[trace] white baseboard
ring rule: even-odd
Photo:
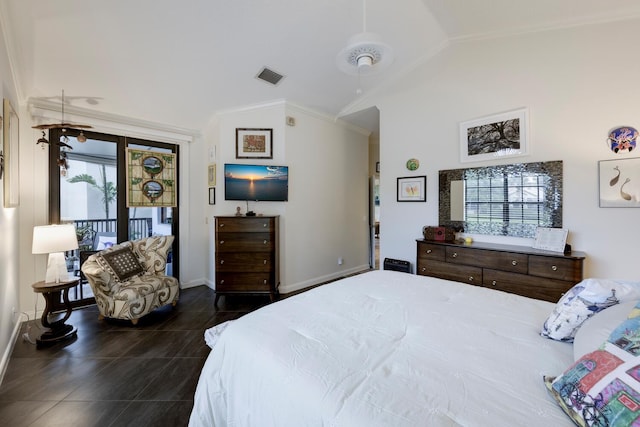
[[[284,294],[290,293],[326,282],[338,279],[349,275],[367,270],[370,268],[368,264],[363,265],[325,275],[301,282],[291,284],[281,285],[279,288],[279,293]]]
[[[13,329],[9,343],[9,344],[5,350],[0,361],[0,385],[1,385],[9,363],[11,355],[20,332],[21,328],[22,322],[16,322]]]

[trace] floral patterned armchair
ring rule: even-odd
[[[90,256],[83,264],[81,268],[93,291],[100,314],[100,320],[105,317],[130,320],[135,325],[139,319],[156,308],[169,304],[176,305],[179,297],[179,281],[174,277],[165,274],[167,258],[175,236],[153,236],[146,238],[124,242]]]

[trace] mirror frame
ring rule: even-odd
[[[538,226],[557,228],[562,228],[563,182],[563,161],[549,161],[544,162],[511,164],[461,169],[443,170],[439,171],[439,225],[453,228],[457,231],[462,231],[466,233],[518,237],[535,237]],[[506,174],[511,176],[526,173],[532,173],[549,177],[549,182],[545,196],[545,215],[542,221],[537,224],[480,223],[451,220],[451,182],[463,180],[467,177],[479,178],[488,178]]]
[[[5,208],[19,207],[19,119],[15,110],[8,99],[3,98],[3,113],[4,117],[3,126],[3,141],[4,181],[4,191],[3,204]]]

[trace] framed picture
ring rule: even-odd
[[[565,249],[566,242],[568,234],[568,230],[559,228],[538,227],[536,231],[536,235],[533,248],[563,253]]]
[[[215,188],[209,188],[209,205],[215,205]]]
[[[5,208],[15,207],[19,206],[19,117],[8,99],[3,99],[3,119],[2,133],[3,137],[2,146],[2,155],[0,159],[4,166],[3,178],[4,192],[4,198],[3,203]]]
[[[414,177],[403,177],[397,178],[397,202],[426,202],[426,176],[416,176]]]
[[[376,164],[375,169],[376,173],[380,173],[380,162],[376,162]]]
[[[272,129],[262,129],[236,128],[236,159],[273,159],[272,144]]]
[[[216,165],[211,163],[208,167],[208,183],[209,187],[212,187],[216,185]]]
[[[527,108],[523,108],[507,112],[460,123],[460,162],[484,161],[502,157],[514,157],[528,155],[528,148],[527,125],[528,113]]]
[[[599,207],[640,207],[640,158],[628,158],[626,159],[604,160],[599,162]]]

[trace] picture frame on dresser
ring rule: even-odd
[[[397,178],[397,202],[426,202],[426,176],[413,176],[411,177],[401,177]]]

